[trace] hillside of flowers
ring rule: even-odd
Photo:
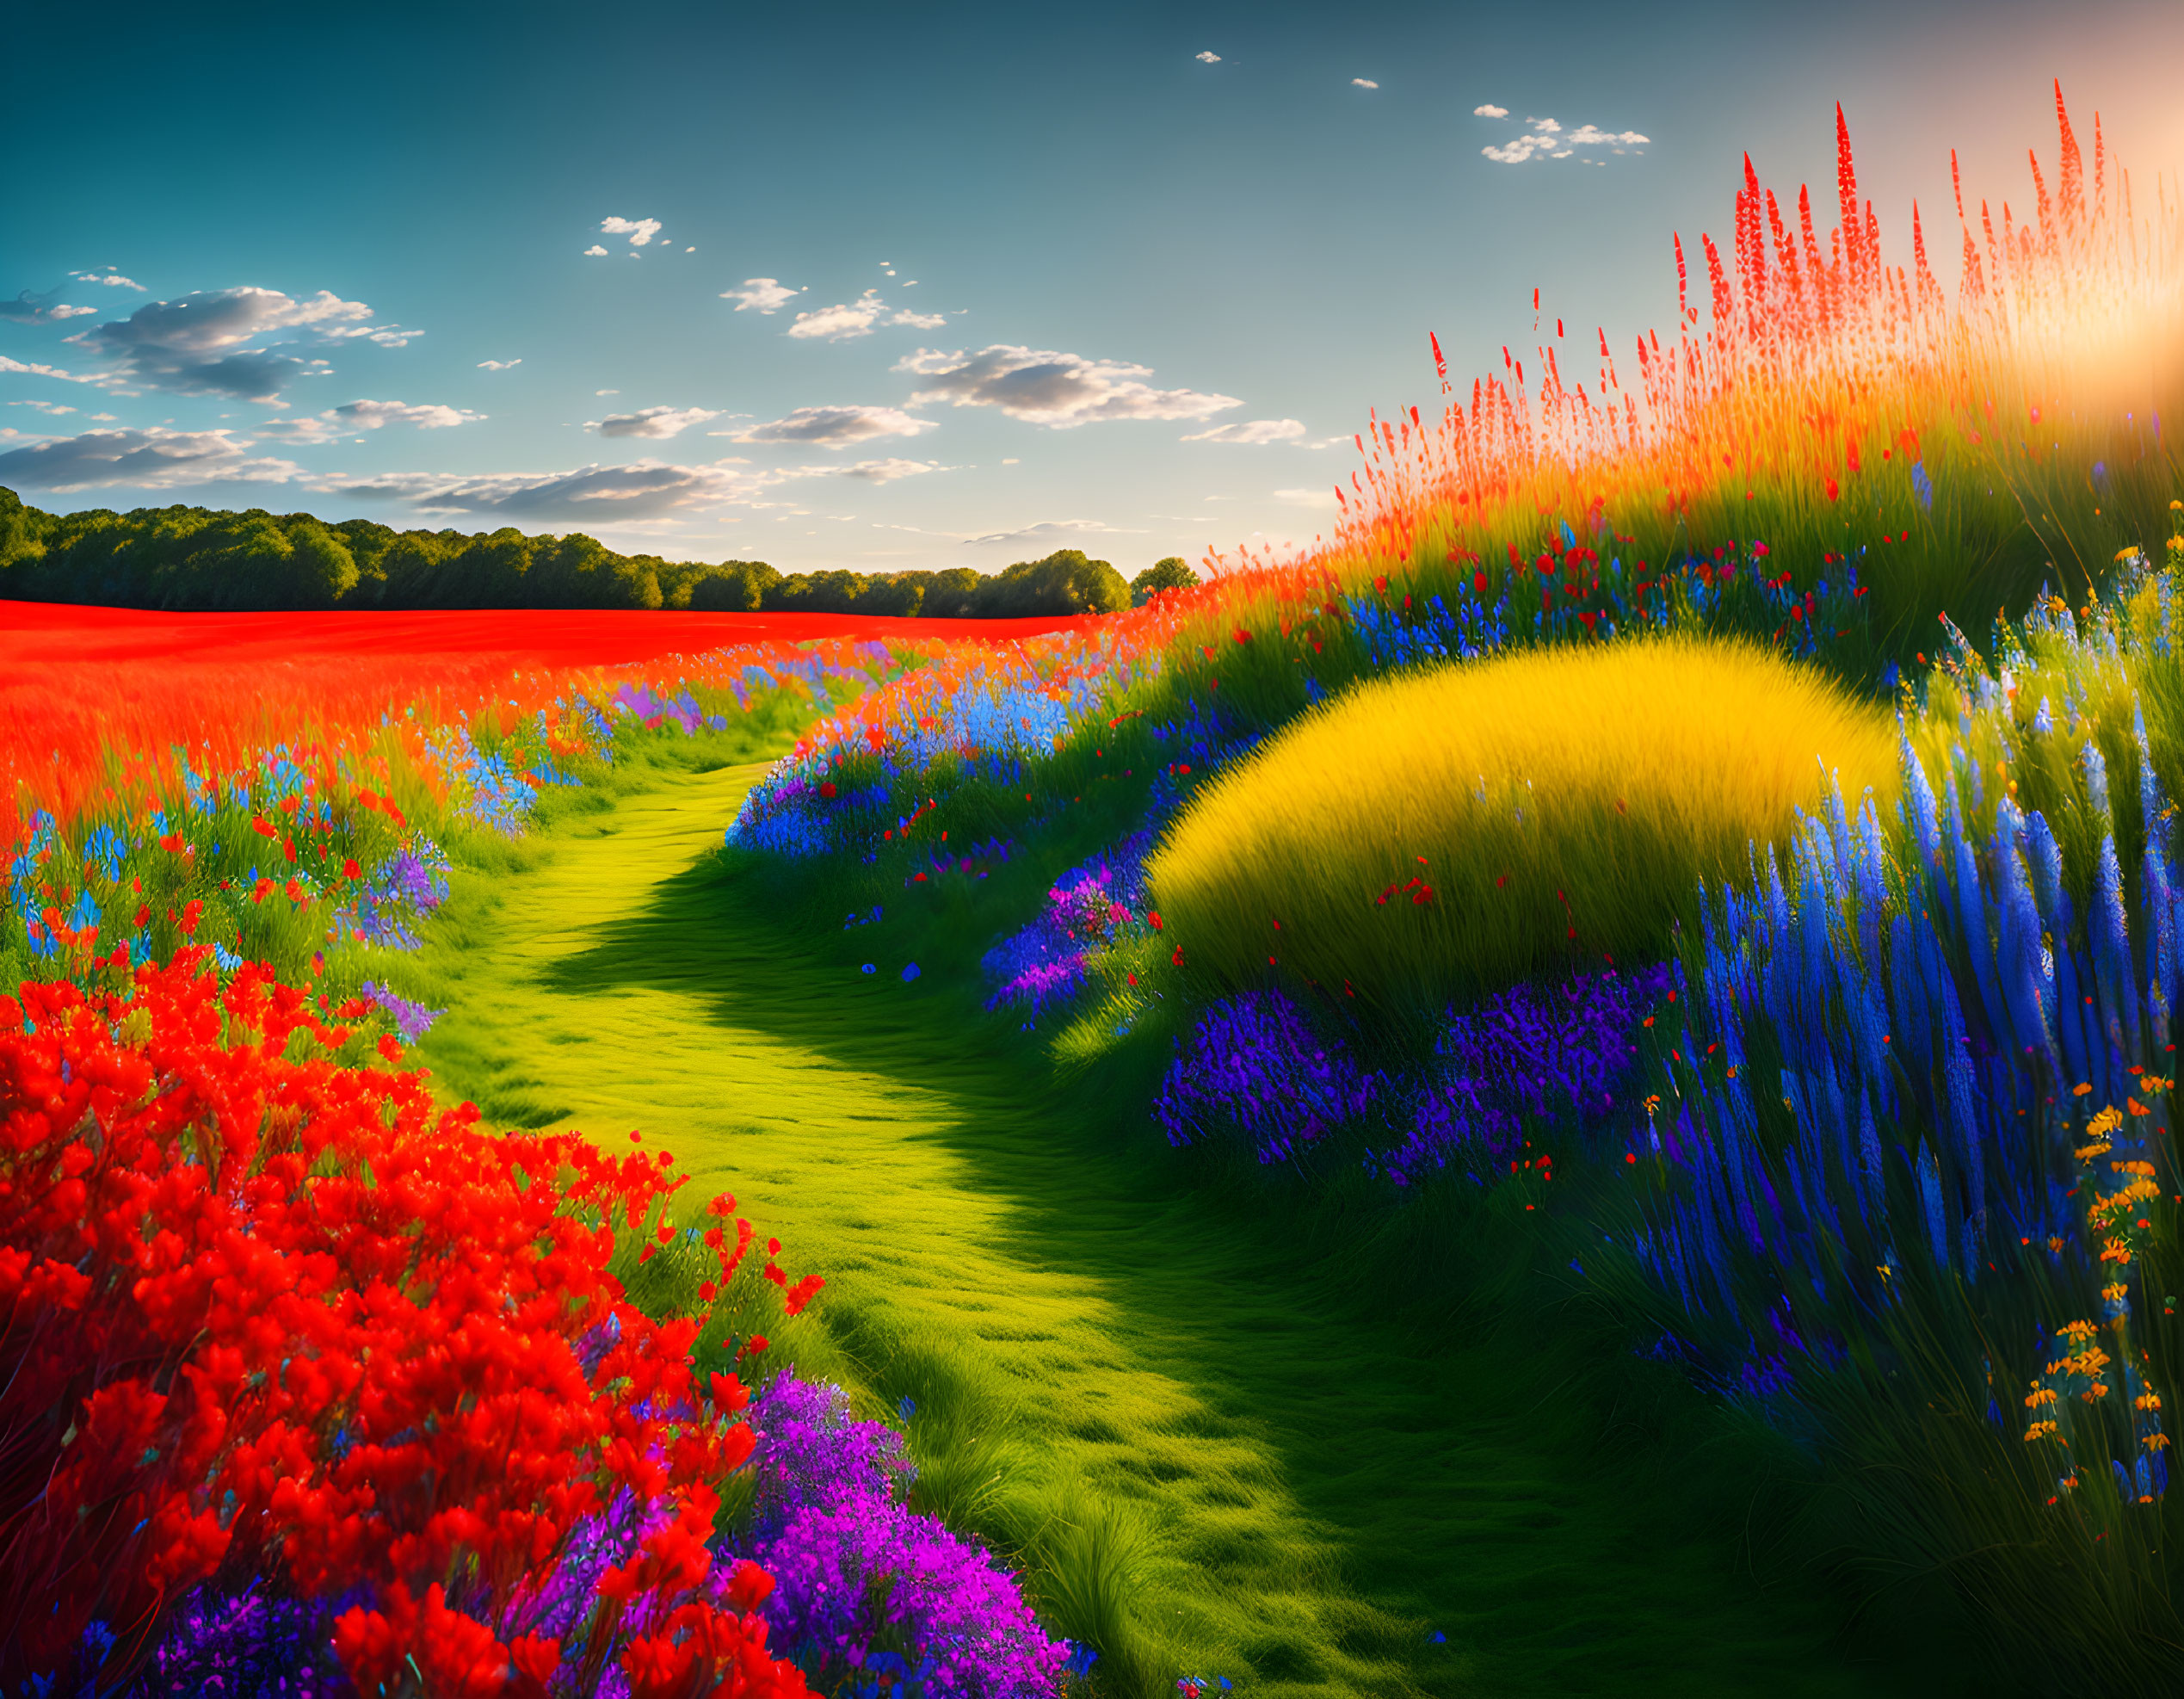
[[[1621,355],[1541,308],[1532,355],[1420,409],[1372,422],[1333,536],[1297,559],[1214,559],[1214,581],[1101,624],[1067,667],[915,673],[816,723],[745,805],[731,840],[824,878],[838,909],[955,914],[1006,860],[1052,869],[1036,911],[980,908],[986,1006],[1076,1071],[1151,1045],[1167,1059],[1147,1119],[1174,1146],[1231,1149],[1295,1186],[1380,1184],[1388,1208],[1442,1210],[1452,1231],[1508,1194],[1569,1257],[1569,1290],[1618,1314],[1632,1350],[1675,1362],[1712,1399],[1780,1434],[1827,1481],[1804,1532],[1816,1564],[1933,1622],[1994,1684],[2038,1692],[2164,1693],[2184,1653],[2169,1449],[2183,1338],[2176,1316],[2184,1192],[2171,1126],[2181,903],[2174,825],[2184,785],[2184,701],[2174,646],[2184,592],[2184,471],[2162,430],[2178,406],[2179,211],[2138,201],[2094,123],[2090,162],[2057,89],[2058,158],[2032,160],[2031,217],[1957,184],[1956,287],[1935,276],[1929,219],[1913,209],[1909,266],[1887,264],[1839,111],[1838,223],[1761,187],[1748,160],[1730,243],[1675,244],[1681,321]],[[1539,971],[1465,1003],[1390,1010],[1297,967],[1452,910],[1455,948],[1503,880],[1449,884],[1461,844],[1425,842],[1303,912],[1163,912],[1159,845],[1182,846],[1243,761],[1292,787],[1299,835],[1372,829],[1328,807],[1286,752],[1357,683],[1496,664],[1532,646],[1629,646],[1662,635],[1755,646],[1825,675],[1896,719],[1894,782],[1848,794],[1821,756],[1811,799],[1689,899],[1639,958],[1604,953],[1566,899],[1540,922]],[[1543,756],[1529,779],[1544,809],[1564,767]]]
[[[1104,1681],[1096,1648],[1055,1639],[994,1554],[911,1506],[901,1435],[770,1361],[765,1331],[823,1298],[827,1248],[765,1239],[727,1197],[682,1204],[672,1152],[482,1129],[403,1064],[436,1016],[409,967],[464,856],[515,838],[667,749],[793,747],[723,825],[726,862],[765,869],[908,985],[935,932],[1024,1069],[1151,1082],[1120,1119],[1194,1164],[1461,1236],[1514,1218],[1564,1307],[1607,1317],[1620,1350],[1668,1363],[1723,1417],[1774,1435],[1812,1482],[1788,1567],[1920,1622],[1992,1691],[2162,1695],[2184,1654],[2169,1452],[2178,1387],[2184,1189],[2171,1122],[2183,948],[2184,469],[2162,434],[2178,404],[2180,213],[2135,202],[2094,120],[2090,166],[2058,88],[2054,161],[2033,160],[2029,219],[1958,183],[1956,281],[1944,287],[1914,208],[1907,266],[1887,263],[1839,111],[1835,224],[1745,172],[1728,243],[1675,241],[1679,323],[1620,354],[1540,303],[1528,355],[1460,387],[1432,344],[1441,396],[1360,430],[1335,533],[1295,559],[1213,558],[1210,582],[1049,636],[758,643],[612,668],[435,658],[330,664],[277,702],[244,679],[165,670],[26,705],[3,751],[0,1090],[0,1688],[14,1692],[547,1695],[1051,1694]],[[1299,743],[1369,687],[1395,746],[1441,732],[1426,685],[1460,670],[1498,714],[1526,714],[1524,658],[1553,647],[1598,658],[1725,651],[1816,677],[1894,760],[1846,788],[1847,752],[1818,747],[1802,801],[1611,930],[1539,822],[1599,773],[1548,751],[1478,787],[1501,863],[1443,840],[1295,859],[1326,872],[1285,914],[1243,897],[1179,901],[1194,832],[1248,775],[1324,837],[1358,836]],[[1371,939],[1449,968],[1406,1002],[1313,968]]]
[[[771,1363],[764,1331],[811,1303],[824,1275],[793,1278],[729,1197],[682,1203],[673,1152],[487,1131],[471,1108],[441,1109],[404,1057],[441,1013],[394,989],[468,843],[522,835],[550,794],[598,785],[657,743],[759,737],[935,658],[931,647],[861,640],[761,643],[612,669],[319,658],[309,697],[271,713],[246,679],[182,664],[34,704],[9,751],[15,777],[0,1018],[0,1684],[6,1692],[775,1695],[905,1689],[1000,1694],[1055,1692],[1067,1657],[985,1548],[908,1507],[900,1436],[850,1418],[842,1392]]]

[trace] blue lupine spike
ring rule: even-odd
[[[1755,1250],[1764,1244],[1745,1169],[1750,1146],[1742,1136],[1732,1116],[1708,1101],[1705,1106],[1714,1110],[1712,1116],[1702,1116],[1702,1126],[1709,1119],[1718,1127],[1718,1140],[1722,1168],[1735,1206],[1735,1221]]]
[[[1889,936],[1889,979],[1895,1025],[1893,1050],[1899,1065],[1908,1071],[1928,1051],[1924,990],[1915,935],[1909,917],[1900,913],[1891,917]]]
[[[2059,938],[2069,930],[2071,917],[2069,902],[2062,884],[2062,862],[2059,845],[2047,820],[2037,810],[2026,816],[2025,842],[2033,872],[2044,930]]]
[[[2063,1034],[2064,1061],[2072,1084],[2088,1083],[2106,1097],[2106,1072],[2101,1047],[2093,1042],[2093,1029],[2085,1016],[2086,992],[2093,981],[2085,961],[2058,937],[2052,950],[2056,972],[2057,1018]]]
[[[1976,1283],[1981,1261],[1977,1218],[1968,1214],[1959,1226],[1959,1249],[1964,1276],[1967,1283]]]
[[[2095,741],[2089,737],[2083,747],[2082,762],[2084,768],[2091,806],[2104,831],[2113,831],[2113,821],[2105,759]]]
[[[2092,930],[2095,933],[2095,958],[2101,986],[2101,1029],[2119,1064],[2137,1051],[2141,1024],[2136,985],[2138,976],[2132,957],[2124,902],[2122,880],[2113,834],[2103,837],[2099,859]]]
[[[2166,1005],[2174,1007],[2176,985],[2176,916],[2166,855],[2158,844],[2150,840],[2144,855],[2142,878],[2142,911],[2145,915],[2150,960],[2146,977],[2150,988],[2158,990]]]
[[[1988,924],[1988,904],[1969,838],[1959,835],[1954,843],[1955,880],[1959,917],[1988,1025],[1996,1030],[2007,1029],[2009,1015],[2001,995]],[[1955,799],[1953,781],[1950,795],[1953,812]]]
[[[2146,841],[2150,846],[2158,844],[2166,853],[2169,838],[2169,823],[2162,818],[2167,806],[2153,764],[2142,708],[2134,692],[2133,701],[2133,727],[2137,759],[2140,810]]]
[[[1849,880],[1855,852],[1846,802],[1842,794],[1839,771],[1826,771],[1823,764],[1823,776],[1827,781],[1824,810],[1838,870],[1845,883]]]
[[[1833,908],[1821,891],[1819,880],[1808,861],[1800,893],[1798,918],[1803,946],[1803,983],[1800,988],[1801,1038],[1810,1043],[1825,1030],[1826,992],[1834,976],[1830,971],[1832,951],[1827,920]]]
[[[1879,930],[1888,908],[1885,879],[1886,855],[1870,788],[1858,816],[1858,845],[1854,861],[1854,884],[1859,898],[1859,922],[1866,967],[1868,973],[1878,974],[1881,970]]]
[[[1971,1208],[1976,1211],[1985,1193],[1983,1151],[1974,1105],[1967,1039],[1953,985],[1945,974],[1940,985],[1937,1002],[1941,1029],[1942,1063],[1949,1131],[1953,1134],[1957,1158],[1963,1165]]]
[[[1833,1144],[1838,1163],[1853,1179],[1854,1194],[1854,1176],[1848,1156],[1848,1121],[1842,1073],[1831,1060],[1821,1079],[1826,1091],[1827,1128],[1833,1135]],[[1824,1166],[1820,1158],[1819,1147],[1816,1146],[1816,1170],[1824,1183]]]
[[[1940,844],[1940,832],[1934,794],[1922,763],[1906,736],[1901,741],[1900,753],[1904,772],[1910,819],[1922,864],[1929,879],[1936,876]]]
[[[1916,1163],[1916,1173],[1923,1219],[1936,1266],[1946,1269],[1952,1260],[1945,1201],[1936,1160],[1925,1141],[1922,1139]]]
[[[1767,904],[1764,917],[1765,925],[1764,945],[1767,953],[1771,958],[1784,948],[1789,934],[1791,920],[1786,896],[1774,847],[1770,841],[1767,852]]]
[[[1993,853],[1996,869],[1998,933],[1996,973],[2009,1014],[2013,1059],[2028,1049],[2048,1056],[2052,1066],[2059,1061],[2045,1012],[2053,1007],[2052,977],[2040,943],[2042,928],[2018,843],[2023,832],[2022,815],[2007,797],[1999,804]]]
[[[2049,698],[2044,695],[2031,726],[2033,733],[2043,738],[2051,736],[2055,729],[2054,717]]]

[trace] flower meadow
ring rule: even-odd
[[[1,948],[20,994],[1,1000],[0,1457],[0,1690],[112,1691],[731,1694],[1056,1691],[1066,1647],[1042,1632],[1006,1570],[899,1499],[899,1439],[875,1424],[849,1424],[840,1390],[774,1374],[750,1317],[801,1313],[824,1279],[792,1280],[723,1196],[678,1226],[672,1152],[605,1153],[580,1136],[489,1135],[467,1107],[445,1111],[401,1060],[441,1014],[394,985],[449,891],[449,844],[522,834],[547,789],[595,782],[649,742],[780,723],[927,656],[863,640],[748,646],[654,668],[500,675],[467,714],[441,687],[361,713],[373,690],[429,676],[332,664],[304,735],[253,747],[254,707],[215,679],[168,679],[201,735],[171,745],[171,769],[106,752],[105,782],[26,793]],[[683,1260],[694,1301],[648,1313],[623,1282],[660,1254]],[[762,1473],[768,1523],[723,1533],[724,1508]]]
[[[1228,1147],[1310,1188],[1364,1173],[1397,1208],[1452,1210],[1510,1187],[1543,1235],[1564,1235],[1573,1288],[1612,1308],[1634,1349],[1784,1439],[1824,1482],[1805,1537],[1867,1598],[1911,1598],[1996,1680],[2042,1692],[2165,1692],[2184,1646],[2169,1468],[2183,1184],[2171,1132],[2184,728],[2175,641],[2184,582],[2184,474],[2162,434],[2176,368],[2179,209],[2138,203],[2095,124],[2090,170],[2058,88],[2058,162],[2033,161],[2034,217],[1958,192],[1963,256],[1953,293],[1934,276],[1917,213],[1909,268],[1886,265],[1838,112],[1840,225],[1824,236],[1747,170],[1730,245],[1701,238],[1712,326],[1701,331],[1681,238],[1677,332],[1641,341],[1629,386],[1603,339],[1598,378],[1580,386],[1566,326],[1462,395],[1442,372],[1444,411],[1375,419],[1335,534],[1295,560],[1215,559],[1216,580],[1109,622],[1064,667],[990,662],[967,696],[913,677],[817,724],[749,801],[730,839],[828,868],[837,884],[943,911],[966,839],[1066,868],[984,954],[984,997],[1074,1067],[1141,1039],[1168,1049],[1148,1115],[1171,1144]],[[1496,658],[1565,647],[1641,672],[1655,636],[1770,652],[1893,717],[1893,759],[1805,713],[1769,728],[1813,781],[1718,863],[1648,880],[1652,945],[1571,904],[1577,856],[1533,820],[1595,805],[1598,772],[1552,746],[1568,702],[1493,690]],[[1432,812],[1439,790],[1410,794],[1374,739],[1492,771],[1519,766],[1492,855],[1560,902],[1522,920],[1519,975],[1492,880],[1450,882],[1478,834],[1420,819],[1388,866],[1359,873],[1400,803]],[[1349,981],[1432,938],[1476,989],[1455,1000],[1373,1007]],[[1475,672],[1473,708],[1403,722],[1404,689]],[[1673,769],[1683,693],[1659,689],[1632,706]],[[1283,763],[1286,726],[1355,703],[1311,765]],[[1215,825],[1248,751],[1263,819]],[[1341,800],[1378,761],[1385,805]]]
[[[435,1016],[402,965],[448,894],[453,849],[515,834],[663,739],[797,732],[724,833],[730,862],[765,867],[844,927],[953,928],[972,998],[1034,1066],[1151,1082],[1126,1112],[1146,1138],[1458,1240],[1508,1220],[1563,1261],[1555,1293],[1794,1460],[1807,1495],[1792,1556],[1868,1613],[1905,1612],[1996,1691],[2163,1694],[2184,1652],[2170,1471],[2184,1195],[2171,1124],[2183,918],[2183,473],[2160,423],[2176,405],[2180,213],[2137,200],[2094,120],[2090,170],[2058,88],[2054,164],[2034,158],[2031,219],[1955,184],[1962,255],[1945,288],[1914,208],[1909,265],[1887,264],[1839,110],[1835,227],[1745,169],[1729,244],[1675,242],[1679,321],[1619,356],[1539,305],[1531,352],[1459,391],[1433,343],[1442,406],[1373,419],[1332,534],[1295,559],[1214,558],[1212,582],[1064,632],[968,642],[755,646],[620,669],[443,667],[336,676],[274,714],[234,686],[167,680],[92,734],[20,740],[0,1020],[6,1163],[0,1497],[5,1686],[278,1679],[302,1692],[1043,1693],[1111,1677],[1042,1628],[994,1554],[910,1507],[901,1439],[825,1384],[771,1373],[753,1307],[811,1301],[727,1201],[671,1221],[671,1154],[479,1130],[398,1066]],[[1759,664],[1835,707],[1764,718],[1786,780],[1728,819],[1738,841],[1659,862],[1616,914],[1572,900],[1584,845],[1540,824],[1627,801],[1582,736],[1508,732],[1567,719],[1527,681],[1589,668],[1645,736],[1657,775],[1724,742],[1650,666],[1666,652]],[[1462,807],[1421,810],[1358,863],[1358,831],[1453,755]],[[693,1302],[652,1316],[627,1292],[688,1260]],[[1216,830],[1237,782],[1266,779],[1260,825]],[[1436,973],[1357,985],[1367,964],[1431,955]],[[1313,762],[1283,763],[1294,735],[1348,726]],[[1443,874],[1490,837],[1494,869]]]

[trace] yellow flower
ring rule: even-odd
[[[2149,1390],[2139,1396],[2134,1402],[2135,1407],[2142,1411],[2158,1412],[2162,1406],[2162,1401],[2157,1393]]]
[[[2098,1113],[2088,1121],[2087,1130],[2088,1136],[2095,1139],[2103,1138],[2122,1127],[2124,1117],[2112,1104]]]
[[[2030,1443],[2043,1437],[2060,1437],[2058,1424],[2051,1420],[2033,1423],[2027,1430],[2024,1436],[2027,1442]]]
[[[2121,1301],[2127,1294],[2127,1286],[2122,1282],[2117,1282],[2101,1289],[2101,1294],[2106,1302],[2113,1303]]]
[[[2158,1451],[2169,1444],[2169,1436],[2157,1432],[2145,1436],[2143,1443],[2149,1452]]]
[[[2024,1401],[2026,1407],[2033,1408],[2057,1402],[2058,1394],[2051,1388],[2041,1387],[2028,1394]]]
[[[2072,1096],[2081,1097],[2090,1095],[2094,1088],[2089,1082],[2081,1082],[2072,1087]]]
[[[2097,1332],[2097,1328],[2092,1321],[2081,1319],[2067,1323],[2057,1330],[2057,1337],[2081,1340],[2091,1339]]]

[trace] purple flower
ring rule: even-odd
[[[374,981],[366,981],[361,987],[362,993],[393,1019],[404,1044],[416,1044],[446,1009],[434,1010],[402,997]]]

